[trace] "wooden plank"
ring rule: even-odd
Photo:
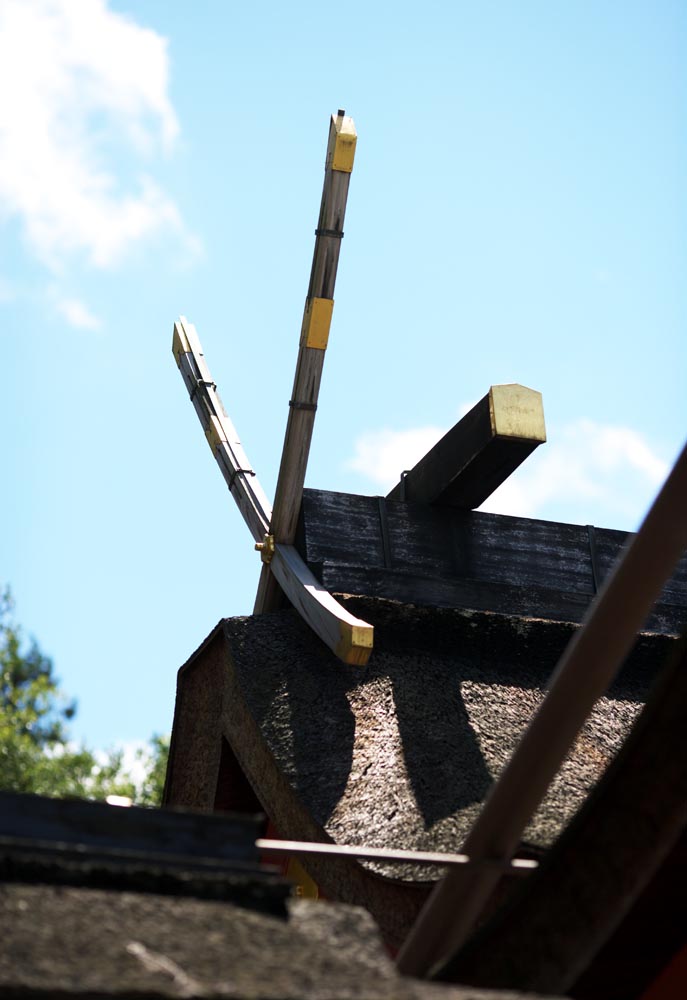
[[[335,843],[319,842],[315,843],[299,841],[262,838],[257,841],[258,848],[262,853],[280,855],[293,855],[306,858],[315,856],[355,858],[359,860],[380,861],[391,864],[406,864],[410,863],[423,866],[470,866],[474,862],[466,855],[462,854],[360,846],[342,845]],[[503,874],[514,876],[528,875],[538,868],[538,862],[532,859],[514,858],[506,864],[482,858],[478,864],[489,866],[496,865]]]
[[[410,503],[384,503],[389,557],[386,561],[377,498],[305,489],[298,543],[299,551],[326,588],[333,593],[355,593],[442,607],[461,607],[579,622],[595,593],[595,580],[601,586],[630,536],[622,531],[594,528],[596,566],[593,571],[590,527]],[[665,588],[647,624],[650,630],[676,632],[687,619],[687,559],[685,555]]]
[[[234,499],[255,540],[260,542],[268,530],[271,513],[271,507],[244,450],[235,427],[226,413],[207,365],[195,327],[181,316],[174,325],[173,350],[178,366],[211,449]]]
[[[363,666],[367,663],[373,647],[374,630],[372,626],[351,614],[339,604],[314,576],[294,547],[277,543],[270,565],[271,572],[295,608],[326,645],[345,663]]]
[[[355,145],[355,129],[352,119],[342,112],[331,118],[325,167],[325,176],[309,286],[305,305],[299,350],[272,516],[271,532],[279,543],[292,544],[295,536],[325,354],[326,339],[321,332],[314,333],[313,312],[322,301],[333,303],[334,292],[352,164],[351,152]],[[337,170],[334,156],[341,155],[343,145],[345,154]]]
[[[29,849],[33,845],[64,847],[75,845],[102,852],[119,852],[125,860],[133,855],[178,858],[184,856],[188,865],[193,860],[201,864],[243,861],[257,863],[260,855],[254,843],[261,829],[261,817],[243,816],[200,816],[195,813],[137,807],[124,808],[99,802],[54,799],[45,797],[3,792],[0,796],[0,846],[3,851]]]
[[[524,586],[458,578],[452,579],[417,575],[405,571],[378,569],[325,562],[309,566],[315,576],[330,593],[360,595],[428,607],[481,611],[561,622],[581,623],[593,599],[594,594],[560,590],[532,585]],[[655,605],[641,631],[664,635],[679,635],[687,626],[687,605],[661,601]]]
[[[388,499],[443,504],[470,509],[481,505],[546,437],[541,393],[516,384],[491,386],[488,394],[478,403],[409,471],[403,474],[401,480],[388,494]]]

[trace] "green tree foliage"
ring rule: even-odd
[[[0,591],[0,789],[62,797],[73,796],[101,800],[110,795],[127,796],[138,804],[160,805],[168,750],[168,738],[154,736],[146,749],[139,751],[138,757],[144,771],[143,779],[136,781],[124,767],[122,750],[112,750],[105,753],[95,753],[83,746],[77,748],[69,738],[68,725],[77,708],[60,691],[51,660],[44,656],[34,640],[25,648],[20,630],[12,620],[13,606],[10,591]]]

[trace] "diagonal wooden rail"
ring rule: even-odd
[[[507,863],[512,857],[525,828],[598,698],[605,692],[633,644],[665,582],[687,547],[687,449],[686,445],[637,534],[630,541],[592,605],[581,629],[573,636],[550,681],[548,693],[487,800],[462,848],[471,859],[487,858]],[[457,952],[473,928],[499,877],[494,869],[453,869],[435,888],[398,955],[399,970],[408,975],[428,976]]]
[[[309,285],[304,310],[298,356],[269,533],[277,543],[290,545],[294,543],[301,501],[334,302],[334,293],[350,179],[353,166],[357,138],[353,120],[340,110],[331,118],[325,164],[325,175]],[[259,613],[277,608],[281,603],[278,568],[264,564],[253,611]]]
[[[255,541],[266,538],[272,517],[272,508],[249,461],[233,424],[226,413],[207,365],[195,327],[182,317],[174,324],[173,351],[183,379],[211,449],[234,499]],[[277,542],[270,550],[269,569],[293,605],[314,631],[339,658],[348,664],[364,665],[368,659],[373,645],[373,628],[344,609],[316,579],[293,546]]]

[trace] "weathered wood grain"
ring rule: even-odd
[[[388,499],[420,502],[429,504],[438,503],[469,509],[475,508],[484,502],[546,437],[541,394],[525,387],[514,384],[491,387],[488,394],[481,400],[410,470],[404,473],[401,480],[388,495]]]
[[[440,607],[461,607],[577,622],[581,620],[596,590],[608,574],[629,536],[622,531],[594,528],[595,570],[592,563],[589,526],[569,524],[410,503],[402,503],[327,491],[305,490],[298,546],[306,562],[328,590],[335,593],[354,593]],[[687,619],[687,557],[683,557],[647,623],[650,630],[676,632]],[[387,542],[386,554],[379,510],[384,510]]]
[[[173,351],[181,374],[211,449],[232,495],[255,541],[261,540],[267,532],[271,515],[271,507],[244,450],[237,432],[225,410],[209,370],[195,327],[182,316],[174,325],[173,340]]]
[[[277,543],[270,566],[272,573],[295,608],[326,645],[345,663],[363,666],[367,663],[373,646],[374,628],[351,614],[336,601],[305,564],[295,547]]]
[[[98,802],[53,799],[39,796],[3,792],[0,796],[0,851],[5,853],[39,848],[61,850],[77,846],[111,854],[113,859],[129,860],[134,856],[162,859],[184,858],[186,865],[216,866],[228,861],[258,862],[259,853],[255,843],[261,828],[261,818],[248,816],[221,816],[201,817],[192,813],[136,807],[124,808]]]
[[[275,496],[273,515],[270,530],[278,542],[291,545],[294,541],[314,423],[325,353],[324,348],[308,346],[308,327],[313,300],[333,300],[350,176],[351,159],[346,169],[335,169],[334,160],[338,140],[343,132],[347,145],[356,141],[352,119],[339,115],[332,116],[329,132],[324,183],[309,285],[305,305],[303,326]],[[263,603],[256,611],[269,610],[271,605]],[[265,586],[262,590],[266,599],[271,591]]]

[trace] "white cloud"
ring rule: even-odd
[[[131,740],[129,741],[118,741],[106,750],[94,750],[94,756],[98,764],[102,766],[108,763],[112,752],[122,753],[122,772],[127,775],[137,789],[141,789],[151,765],[151,756],[149,743],[143,740]]]
[[[16,291],[11,283],[0,275],[0,303],[7,303],[13,301],[16,296]]]
[[[548,442],[527,459],[482,506],[482,510],[513,515],[585,522],[590,520],[600,525],[628,528],[639,519],[668,473],[668,464],[657,455],[643,435],[631,428],[601,424],[581,418],[558,429],[550,429]],[[397,481],[401,471],[412,467],[447,429],[426,427],[403,431],[383,430],[366,432],[355,442],[355,455],[346,464],[387,493]]]
[[[521,466],[485,503],[481,509],[495,512],[534,517],[554,505],[562,511],[580,509],[590,511],[588,517],[599,523],[602,518],[592,515],[593,511],[608,512],[607,517],[621,518],[625,524],[639,517],[668,474],[668,465],[654,453],[643,435],[631,428],[599,424],[587,419],[580,419],[561,428],[549,436],[549,441]]]
[[[427,426],[401,431],[386,429],[364,432],[354,443],[355,455],[345,463],[346,467],[358,472],[388,492],[399,479],[400,473],[413,467],[422,457],[445,433],[447,429],[434,426]]]
[[[92,313],[84,303],[77,299],[70,298],[57,301],[57,309],[64,317],[70,325],[80,329],[97,330],[101,328],[101,322],[99,318]]]
[[[0,6],[0,91],[5,95],[0,105],[0,212],[21,218],[28,243],[43,261],[56,268],[65,254],[84,252],[92,264],[101,267],[112,265],[136,242],[167,226],[184,233],[177,206],[140,167],[140,161],[159,149],[169,149],[180,129],[168,95],[168,58],[165,38],[108,9],[106,0],[4,0]],[[137,176],[126,176],[132,153]]]

